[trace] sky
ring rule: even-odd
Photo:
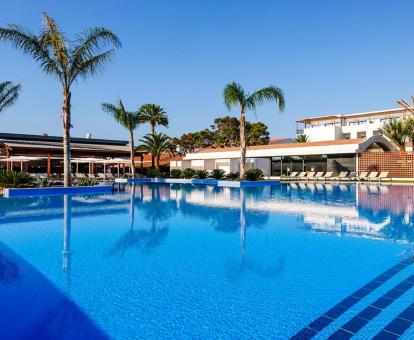
[[[414,95],[414,16],[414,0],[349,0],[345,1],[319,0],[208,0],[131,0],[115,1],[111,0],[31,1],[15,0],[3,4],[0,13],[0,27],[14,22],[38,33],[42,26],[42,12],[47,11],[70,38],[90,27],[103,26],[112,30],[121,39],[122,47],[102,74],[75,84],[72,93],[72,136],[82,137],[88,132],[97,138],[128,139],[128,133],[99,108],[102,102],[115,102],[121,98],[128,110],[137,110],[143,103],[156,103],[165,108],[170,120],[169,129],[158,129],[172,136],[208,128],[215,118],[229,114],[237,117],[237,109],[229,112],[223,104],[222,92],[227,83],[236,81],[249,91],[273,84],[284,90],[287,108],[280,114],[273,103],[259,106],[256,113],[248,112],[247,119],[253,121],[259,120],[268,125],[271,137],[291,137],[295,135],[295,121],[302,118],[328,114],[342,114],[395,108],[397,100]],[[18,103],[0,114],[0,132],[6,132],[62,135],[60,115],[62,98],[59,82],[42,73],[32,58],[12,49],[9,44],[0,41],[0,81],[10,80],[22,84],[22,92]],[[149,130],[148,126],[141,126],[137,132],[139,138]]]

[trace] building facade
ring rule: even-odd
[[[393,109],[389,110],[377,111],[343,115],[330,115],[304,119],[297,121],[297,134],[304,134],[308,137],[310,141],[326,141],[346,139],[367,138],[378,135],[381,135],[380,130],[384,123],[396,119],[400,119],[412,117],[412,112],[405,109]]]

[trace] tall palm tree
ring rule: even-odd
[[[169,122],[168,117],[165,111],[161,106],[154,104],[143,104],[139,110],[141,112],[142,122],[150,124],[150,130],[151,134],[155,134],[155,129],[157,125],[161,125],[167,127]],[[151,164],[152,168],[154,168],[154,158],[152,155]]]
[[[170,154],[170,155],[174,153],[172,142],[171,138],[165,134],[161,133],[155,133],[153,134],[146,134],[140,141],[143,143],[139,147],[139,149],[150,154],[154,157],[155,161],[155,169],[158,171],[160,167],[160,156],[166,153]]]
[[[296,138],[295,139],[296,142],[301,143],[306,143],[310,141],[310,138],[305,134],[298,134]]]
[[[244,177],[245,170],[246,156],[245,120],[245,114],[247,110],[255,110],[258,105],[268,101],[274,101],[278,106],[279,111],[283,111],[285,107],[285,100],[283,92],[280,88],[273,86],[266,87],[255,91],[250,94],[245,92],[241,85],[235,82],[233,82],[226,85],[223,94],[225,104],[229,110],[235,106],[239,108],[240,112],[240,150],[241,154],[240,161],[240,178]]]
[[[406,139],[411,135],[410,128],[411,123],[406,120],[394,119],[384,123],[383,125],[379,130],[382,134],[391,140],[401,151],[405,151]]]
[[[126,111],[124,105],[120,99],[118,104],[102,103],[102,110],[112,115],[115,120],[129,131],[130,137],[130,151],[131,173],[135,179],[135,165],[134,161],[135,153],[134,132],[137,128],[141,122],[140,113],[136,111]]]
[[[0,112],[1,112],[6,108],[14,104],[17,100],[19,96],[19,93],[21,89],[21,85],[20,84],[16,85],[13,85],[10,81],[0,82]]]
[[[13,24],[0,28],[0,39],[11,43],[13,47],[33,57],[44,73],[58,80],[62,87],[63,101],[61,113],[63,126],[64,172],[64,186],[71,186],[71,154],[70,141],[71,115],[71,88],[74,82],[80,78],[85,79],[89,76],[98,74],[112,58],[116,49],[121,46],[118,37],[108,29],[100,27],[87,29],[83,34],[79,34],[72,40],[68,39],[49,15],[43,13],[44,27],[37,36],[20,26]]]
[[[155,129],[157,125],[161,125],[167,127],[169,122],[168,117],[165,111],[161,106],[154,104],[145,104],[141,106],[139,110],[141,114],[142,122],[143,123],[149,123],[150,125],[151,130],[151,134],[155,134]]]

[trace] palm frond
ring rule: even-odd
[[[78,65],[71,68],[69,75],[69,84],[73,83],[77,78],[78,76],[86,79],[89,74],[93,76],[98,74],[102,72],[104,68],[105,64],[109,63],[112,59],[115,51],[116,50],[112,49],[97,55],[93,56],[86,60],[82,62]]]
[[[285,107],[285,100],[283,92],[280,88],[271,85],[271,86],[258,90],[254,92],[247,98],[246,103],[246,108],[255,109],[257,104],[263,104],[264,102],[273,101],[277,103],[279,111],[283,111]]]
[[[163,126],[168,127],[169,122],[168,117],[166,112],[161,106],[154,104],[145,104],[140,107],[139,111],[141,115],[141,119],[142,123],[149,123],[153,128],[157,125],[161,125]]]
[[[16,49],[21,50],[25,54],[32,56],[40,65],[41,68],[46,74],[54,76],[62,82],[63,74],[56,61],[52,57],[42,41],[44,38],[35,36],[24,28],[18,25],[12,24],[5,28],[0,28],[0,40],[7,41]]]
[[[14,85],[9,81],[4,82],[0,83],[0,112],[2,111],[16,102],[19,96],[19,93],[21,89],[21,85],[20,84],[16,85]]]
[[[244,106],[245,100],[246,100],[246,96],[243,89],[241,85],[235,82],[233,82],[226,85],[223,92],[223,94],[224,102],[229,111],[233,106]]]
[[[126,111],[121,99],[118,104],[119,105],[115,105],[110,103],[103,103],[101,106],[103,111],[110,114],[118,123],[130,131],[134,130],[138,127],[141,122],[141,120],[139,112],[133,111]]]

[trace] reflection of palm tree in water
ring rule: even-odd
[[[68,195],[64,195],[64,204],[63,208],[64,212],[64,232],[62,258],[62,266],[65,278],[66,283],[69,289],[71,286],[71,251],[70,247],[71,225],[71,221],[72,197]]]
[[[283,255],[280,256],[277,264],[273,265],[265,265],[256,261],[255,259],[249,259],[246,255],[246,202],[244,189],[240,188],[240,261],[229,261],[227,265],[227,274],[229,279],[235,281],[240,280],[243,273],[249,271],[262,277],[272,279],[280,275],[284,268],[285,260]]]
[[[145,217],[153,222],[150,230],[142,229],[134,229],[135,217],[135,184],[132,184],[131,188],[130,205],[130,224],[129,229],[125,234],[121,236],[112,249],[107,252],[108,255],[118,255],[123,256],[126,250],[133,247],[137,247],[142,252],[147,254],[153,251],[162,244],[168,234],[169,230],[167,226],[160,228],[157,227],[156,222],[158,218],[164,218],[166,209],[161,209],[159,193],[158,187],[152,188],[152,199],[147,210],[148,212]]]

